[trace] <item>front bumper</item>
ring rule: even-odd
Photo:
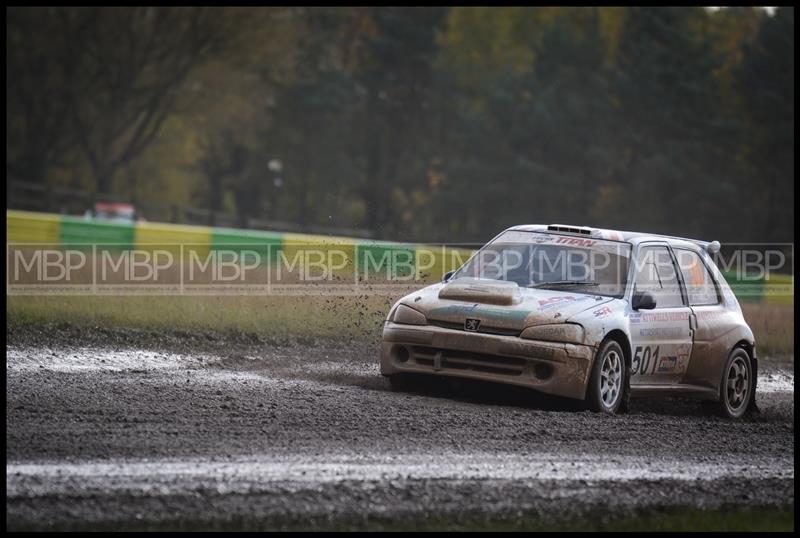
[[[384,326],[380,360],[381,373],[388,376],[401,373],[416,373],[485,380],[529,387],[548,394],[580,399],[584,399],[595,350],[592,346],[551,342],[523,339],[516,336],[507,336],[463,331],[429,325],[419,326],[398,324],[388,321]]]

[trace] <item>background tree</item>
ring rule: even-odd
[[[68,120],[70,113],[69,90],[76,84],[78,58],[69,53],[70,37],[63,29],[65,13],[57,8],[44,8],[37,10],[18,8],[7,8],[7,177],[35,183],[44,183],[48,172],[60,164],[70,145]],[[47,39],[32,39],[37,36],[48,36]]]
[[[754,214],[761,218],[752,224],[760,236],[788,240],[793,237],[794,163],[794,7],[780,7],[772,17],[764,19],[754,43],[745,45],[742,63],[736,72],[737,80],[743,96],[743,113],[747,120],[747,131],[741,133],[744,146],[742,150],[747,159],[748,175],[752,182],[739,199],[754,202],[760,210]]]
[[[411,177],[419,176],[425,168],[427,150],[424,145],[431,115],[432,65],[436,51],[435,36],[444,21],[446,10],[442,8],[382,8],[367,8],[355,15],[362,18],[362,30],[355,45],[357,57],[354,75],[364,94],[365,104],[357,114],[364,155],[364,183],[362,193],[367,209],[366,226],[374,230],[382,229],[386,233],[401,233],[397,226],[398,214],[392,207],[392,195],[404,190]]]
[[[204,208],[237,225],[295,229],[350,228],[381,238],[416,241],[483,242],[504,226],[520,222],[566,222],[740,241],[784,241],[793,239],[794,9],[726,8],[358,8],[8,8],[7,16],[7,181],[44,185],[67,185],[134,201],[148,218],[209,223]]]
[[[154,138],[170,112],[183,82],[190,71],[223,45],[226,34],[214,9],[198,8],[189,10],[176,8],[114,8],[110,9],[70,10],[65,18],[66,33],[71,36],[69,54],[81,59],[75,85],[69,90],[70,120],[78,146],[89,164],[98,192],[109,193],[116,170],[139,156]]]

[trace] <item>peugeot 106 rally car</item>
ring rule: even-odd
[[[391,309],[384,325],[380,370],[396,387],[412,373],[483,380],[525,386],[549,394],[584,400],[592,410],[613,413],[625,410],[631,395],[693,396],[723,416],[738,418],[755,406],[757,362],[754,337],[731,290],[710,256],[719,250],[720,244],[649,234],[557,225],[522,225],[505,230],[477,252],[459,270],[445,275],[443,281],[401,298]]]

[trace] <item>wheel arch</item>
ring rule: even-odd
[[[743,348],[748,354],[751,360],[755,360],[756,358],[755,350],[755,346],[754,342],[746,339],[741,339],[733,345],[732,350],[738,348]]]
[[[632,352],[629,339],[625,332],[620,329],[614,329],[605,334],[604,340],[614,340],[622,347],[627,368],[631,366],[632,356]]]
[[[632,360],[632,354],[631,345],[627,334],[622,329],[613,329],[606,334],[604,340],[613,340],[619,344],[623,351],[626,371],[630,372]],[[630,382],[630,374],[628,373],[623,387],[622,402],[619,411],[621,413],[628,413],[630,406],[630,397],[631,393]]]
[[[752,373],[751,386],[752,395],[747,410],[749,412],[759,412],[756,403],[758,371],[758,360],[756,356],[754,341],[743,339],[737,342],[731,349],[731,353],[738,348],[744,349],[750,360]]]

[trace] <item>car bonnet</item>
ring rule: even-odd
[[[483,327],[522,330],[527,327],[538,325],[564,322],[569,318],[588,309],[610,302],[613,298],[603,296],[554,290],[519,288],[514,284],[498,281],[495,290],[492,284],[484,281],[472,291],[466,290],[462,282],[455,290],[447,288],[453,283],[435,285],[408,296],[403,303],[423,313],[429,321],[463,325],[467,319],[478,319]]]

